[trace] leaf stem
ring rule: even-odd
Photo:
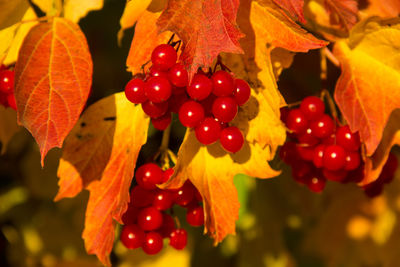
[[[335,125],[338,118],[338,115],[336,107],[333,99],[328,90],[324,89],[321,92],[321,96],[320,94],[321,99],[325,99],[328,103],[329,108],[331,113],[335,120]]]
[[[340,67],[340,63],[339,61],[327,47],[325,47],[321,49],[326,56],[332,64],[336,66],[336,67]]]

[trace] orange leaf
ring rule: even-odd
[[[157,22],[160,31],[170,30],[178,35],[182,40],[184,44],[184,49],[180,57],[181,60],[188,70],[190,79],[200,67],[207,67],[211,65],[213,61],[221,52],[242,53],[238,40],[242,35],[236,25],[236,15],[239,5],[239,0],[204,0],[200,1],[184,0],[169,0],[166,8],[161,15]]]
[[[339,24],[347,30],[349,30],[356,24],[357,20],[357,14],[358,10],[357,5],[357,0],[325,0],[325,6],[330,16],[330,20],[331,24]]]
[[[87,99],[91,85],[92,77],[92,60],[88,48],[85,37],[77,25],[67,20],[60,18],[54,18],[51,22],[41,23],[33,27],[22,44],[15,70],[15,91],[18,110],[18,122],[27,128],[36,140],[40,149],[42,166],[46,154],[52,147],[61,147],[63,141],[78,119]]]
[[[303,12],[304,0],[273,0],[274,2],[285,10],[293,17],[297,19],[301,22],[304,23],[306,23]]]
[[[151,54],[154,48],[161,43],[166,43],[172,34],[171,32],[164,32],[158,35],[158,30],[156,26],[156,22],[160,15],[160,13],[153,13],[148,11],[144,11],[142,15],[136,24],[134,37],[132,41],[126,64],[128,68],[128,70],[134,74],[141,72],[141,66],[151,59]]]
[[[85,187],[90,191],[90,195],[86,212],[85,227],[82,237],[85,241],[85,246],[88,253],[95,254],[106,265],[110,265],[109,256],[113,246],[115,231],[115,220],[121,222],[121,216],[125,212],[129,198],[129,190],[133,176],[138,154],[142,145],[147,141],[147,131],[150,119],[144,114],[140,105],[135,106],[126,99],[124,93],[119,93],[103,99],[89,107],[84,113],[65,141],[58,171],[60,190],[55,200],[76,195]]]
[[[373,16],[373,15],[382,17],[383,18],[392,18],[396,17],[400,15],[400,1],[396,0],[368,0],[369,4],[368,7],[362,12],[367,14],[367,16]]]
[[[376,18],[361,23],[355,26],[347,42],[343,40],[336,43],[334,49],[334,53],[341,63],[342,73],[337,82],[335,92],[335,99],[343,115],[353,132],[359,131],[361,139],[365,143],[366,147],[367,156],[371,156],[376,149],[382,138],[382,134],[390,115],[395,108],[400,108],[400,57],[398,57],[399,51],[397,45],[400,41],[400,23],[387,25],[383,22],[378,21]]]

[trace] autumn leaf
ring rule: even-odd
[[[330,16],[330,20],[331,24],[336,25],[334,24],[339,24],[343,27],[348,31],[356,24],[357,20],[357,15],[358,9],[357,4],[357,0],[325,0],[325,6]]]
[[[33,5],[34,4],[43,12],[48,16],[54,16],[61,11],[62,7],[62,1],[60,0],[32,0]]]
[[[103,4],[104,0],[84,0],[86,1],[78,0],[64,0],[64,16],[65,18],[70,20],[73,22],[77,23],[79,22],[81,18],[85,17],[90,11],[99,10],[103,8]]]
[[[305,24],[306,22],[303,12],[304,0],[273,0],[275,3],[285,10],[293,17],[297,19],[301,22]]]
[[[157,24],[161,32],[168,30],[174,32],[182,39],[184,46],[180,59],[188,70],[190,80],[197,71],[199,67],[209,67],[213,61],[221,52],[237,53],[243,53],[238,40],[243,36],[236,25],[236,15],[239,4],[239,0],[205,0],[201,1],[181,0],[169,0],[166,8],[158,19]]]
[[[46,154],[52,147],[61,147],[65,138],[76,122],[86,102],[91,85],[92,75],[92,62],[85,37],[76,24],[61,18],[55,18],[51,21],[34,26],[26,37],[20,50],[18,59],[15,69],[15,92],[18,111],[18,122],[28,129],[36,140],[40,149],[42,166]]]
[[[7,0],[0,0],[0,30],[11,26],[20,21],[29,7],[29,3],[27,1],[23,0],[15,0],[11,1]]]
[[[400,12],[400,1],[396,0],[368,0],[368,5],[366,9],[362,10],[362,14],[366,14],[364,16],[370,17],[371,16],[379,16],[383,18],[393,18],[399,16]]]
[[[149,119],[144,113],[139,105],[135,106],[125,98],[124,93],[119,93],[103,99],[90,106],[84,113],[65,141],[58,171],[60,189],[55,201],[65,197],[73,197],[84,188],[90,190],[90,195],[86,212],[85,225],[82,237],[85,241],[86,250],[91,254],[96,254],[103,264],[110,265],[109,256],[113,246],[115,231],[115,220],[121,223],[121,216],[126,210],[129,199],[129,190],[133,176],[137,157],[142,145],[146,142]]]
[[[0,105],[0,134],[1,150],[0,154],[3,154],[6,150],[8,143],[14,135],[16,133],[22,128],[18,126],[16,122],[16,113],[13,109],[9,108],[6,108]]]
[[[349,40],[343,40],[336,43],[334,47],[334,53],[341,64],[342,73],[337,82],[335,90],[335,99],[344,117],[349,124],[351,131],[360,133],[361,140],[365,143],[367,156],[371,156],[375,151],[382,138],[382,134],[390,115],[395,109],[400,108],[400,65],[399,48],[396,44],[400,43],[400,24],[387,24],[376,19],[370,19],[355,26],[350,36]]]
[[[151,59],[151,54],[156,46],[162,43],[166,43],[170,37],[171,37],[172,33],[167,31],[159,34],[156,26],[156,22],[160,15],[160,13],[153,13],[148,11],[144,11],[144,12],[136,24],[134,37],[132,41],[129,53],[127,59],[126,63],[128,70],[134,74],[138,73],[142,71],[142,66]]]

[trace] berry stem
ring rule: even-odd
[[[328,103],[329,108],[335,123],[336,125],[336,120],[338,117],[338,115],[334,101],[328,90],[324,89],[321,91],[320,98],[326,100]]]
[[[221,70],[232,72],[227,66],[222,63],[222,60],[220,55],[218,55],[216,64],[215,65],[212,73],[215,73],[218,65],[219,66],[221,67]]]
[[[327,47],[325,47],[321,49],[321,53],[324,53],[326,57],[331,63],[337,67],[340,67],[340,63],[339,61]]]
[[[167,44],[171,44],[175,36],[175,33],[173,33],[167,43]]]

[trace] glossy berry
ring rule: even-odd
[[[214,102],[217,97],[215,95],[211,94],[207,97],[207,98],[199,102],[203,106],[204,110],[206,116],[213,116],[212,111],[212,107]]]
[[[233,94],[235,88],[234,87],[234,81],[231,75],[225,71],[221,70],[219,70],[213,74],[211,78],[213,83],[213,94],[217,96],[229,96]]]
[[[175,113],[179,113],[180,107],[189,100],[189,99],[186,93],[182,93],[184,94],[179,94],[175,95],[168,100],[168,104],[171,112]]]
[[[154,192],[155,191],[146,189],[139,185],[133,187],[130,193],[130,199],[131,197],[130,205],[134,206],[139,208],[148,206],[152,204],[154,197]]]
[[[313,146],[319,143],[319,139],[316,137],[314,135],[311,128],[307,128],[304,132],[298,135],[297,136],[298,143],[304,145]]]
[[[320,144],[314,148],[313,163],[315,167],[319,168],[323,167],[323,159],[324,153],[326,146],[324,144]]]
[[[161,235],[159,233],[155,232],[147,232],[145,236],[144,241],[142,245],[142,249],[145,253],[149,255],[153,255],[156,254],[162,250],[163,246],[163,239]]]
[[[157,189],[156,184],[160,184],[162,182],[163,176],[163,172],[159,166],[153,163],[148,163],[139,167],[136,172],[135,175],[136,180],[138,184],[142,187],[146,189]]]
[[[162,77],[151,77],[146,81],[145,86],[145,93],[148,99],[153,102],[156,103],[160,103],[165,101],[168,100],[172,93],[172,89],[171,85],[167,79]]]
[[[195,206],[191,207],[187,210],[186,219],[189,224],[196,227],[198,226],[202,226],[204,223],[204,214],[203,207],[199,206]]]
[[[339,127],[336,131],[336,141],[338,145],[342,146],[345,150],[352,151],[357,151],[360,147],[361,143],[360,142],[360,138],[358,132],[356,133],[352,133],[348,125],[347,125]]]
[[[217,98],[216,98],[212,106],[212,112],[215,118],[222,122],[228,122],[232,121],[235,117],[238,111],[238,106],[235,100],[231,97],[219,97]]]
[[[359,152],[349,151],[346,153],[346,157],[345,160],[346,160],[344,168],[345,170],[349,170],[348,171],[357,169],[360,165],[361,161],[360,157],[360,153]]]
[[[315,120],[323,116],[325,110],[325,106],[321,99],[317,97],[313,96],[307,96],[309,97],[304,98],[301,103],[300,105],[300,109],[304,115],[308,120]]]
[[[312,165],[309,163],[305,161],[299,161],[297,162],[291,166],[292,168],[292,175],[295,181],[296,181],[302,184],[307,184],[310,178],[310,175],[313,169]]]
[[[177,59],[177,54],[174,48],[171,46],[167,44],[161,44],[156,47],[153,51],[151,57],[152,64],[158,67],[162,70],[165,71],[171,68],[175,63]]]
[[[170,169],[165,169],[167,170],[163,171],[163,175],[162,182],[163,183],[167,182],[172,176],[174,172],[173,168],[168,168]]]
[[[176,64],[174,64],[170,70],[168,72],[169,81],[174,85],[177,87],[184,87],[188,85],[188,73],[184,66],[182,64],[178,63]]]
[[[234,82],[234,97],[236,102],[239,106],[243,105],[248,101],[250,97],[251,91],[250,87],[247,82],[241,79],[235,79]]]
[[[310,190],[315,193],[319,193],[323,191],[325,187],[326,183],[326,179],[318,172],[314,172],[310,177],[311,178],[307,181],[307,185]]]
[[[139,104],[144,102],[148,99],[147,98],[145,94],[145,82],[142,80],[138,78],[134,78],[129,81],[125,87],[125,94],[127,99],[131,102],[135,104]]]
[[[298,153],[297,155],[296,143],[292,142],[293,141],[288,141],[280,148],[279,155],[280,157],[283,161],[284,162],[289,165],[293,165],[299,158]]]
[[[319,138],[324,138],[330,136],[333,132],[334,128],[334,124],[332,119],[329,115],[325,114],[324,115],[310,123],[310,127],[313,133],[313,135]]]
[[[173,247],[178,250],[181,250],[185,248],[187,244],[187,233],[185,229],[181,228],[173,231],[170,235],[170,239],[169,244]]]
[[[203,74],[195,74],[192,80],[192,83],[186,89],[188,94],[192,99],[197,100],[203,100],[207,98],[210,94],[213,88],[213,84],[211,80],[206,76]]]
[[[236,127],[235,126],[231,126],[226,128],[221,131],[220,142],[224,149],[229,152],[234,153],[238,152],[242,147],[244,143],[244,139],[243,135],[240,130]]]
[[[153,201],[152,206],[159,210],[167,210],[171,208],[173,204],[174,198],[174,196],[169,191],[165,190],[160,190],[156,192]]]
[[[289,130],[297,134],[303,133],[307,128],[308,126],[308,122],[306,118],[302,112],[301,113],[300,109],[292,109],[294,110],[290,110],[287,116],[286,121],[286,125]]]
[[[8,94],[12,92],[13,92],[14,82],[14,73],[16,72],[9,70],[3,70],[1,71],[0,72],[0,92],[2,92]]]
[[[14,93],[9,93],[7,96],[7,102],[8,106],[15,110],[17,110],[16,101]]]
[[[171,113],[169,112],[167,112],[167,113],[160,117],[156,118],[152,118],[151,121],[155,129],[162,131],[166,129],[170,124],[172,119]]]
[[[323,158],[323,165],[326,169],[331,170],[338,170],[344,167],[345,166],[346,158],[346,153],[344,149],[340,146],[336,145],[330,145],[325,148]]]
[[[163,216],[161,212],[157,209],[154,207],[146,207],[148,208],[144,208],[139,212],[137,220],[138,224],[143,230],[148,231],[155,230],[161,227],[163,220]]]
[[[125,225],[122,230],[121,232],[120,239],[124,246],[129,249],[135,249],[141,247],[145,239],[145,235],[144,231],[137,225],[135,224],[131,224],[129,225]]]
[[[190,100],[188,101],[182,105],[179,111],[179,119],[182,124],[183,125],[190,128],[195,127],[204,119],[204,110],[202,106],[202,105],[195,101]]]
[[[162,77],[168,79],[168,72],[166,72],[162,70],[158,67],[154,65],[150,68],[149,72],[150,76],[155,77]]]
[[[163,223],[161,227],[156,231],[159,232],[162,237],[170,237],[171,233],[176,229],[174,219],[169,214],[163,213]]]
[[[347,177],[348,173],[347,171],[342,169],[336,170],[329,170],[324,168],[323,170],[323,174],[326,179],[329,180],[337,182],[344,182]]]
[[[206,117],[195,129],[195,133],[197,140],[201,143],[205,145],[208,145],[213,143],[217,141],[220,137],[221,131],[221,127],[220,123],[215,120],[215,119],[211,117]]]
[[[298,155],[304,160],[309,161],[313,161],[314,155],[314,147],[306,145],[298,144],[296,147]]]
[[[137,222],[138,212],[139,214],[139,208],[134,206],[130,203],[129,203],[128,207],[125,213],[123,214],[122,219],[123,224],[133,224]]]
[[[189,204],[194,198],[195,197],[195,193],[194,186],[189,182],[191,181],[186,181],[182,187],[175,191],[175,203],[181,206],[185,206]]]
[[[142,104],[142,108],[145,113],[152,118],[157,118],[162,116],[167,112],[168,108],[168,102],[156,103],[153,102],[149,100],[143,103]]]

